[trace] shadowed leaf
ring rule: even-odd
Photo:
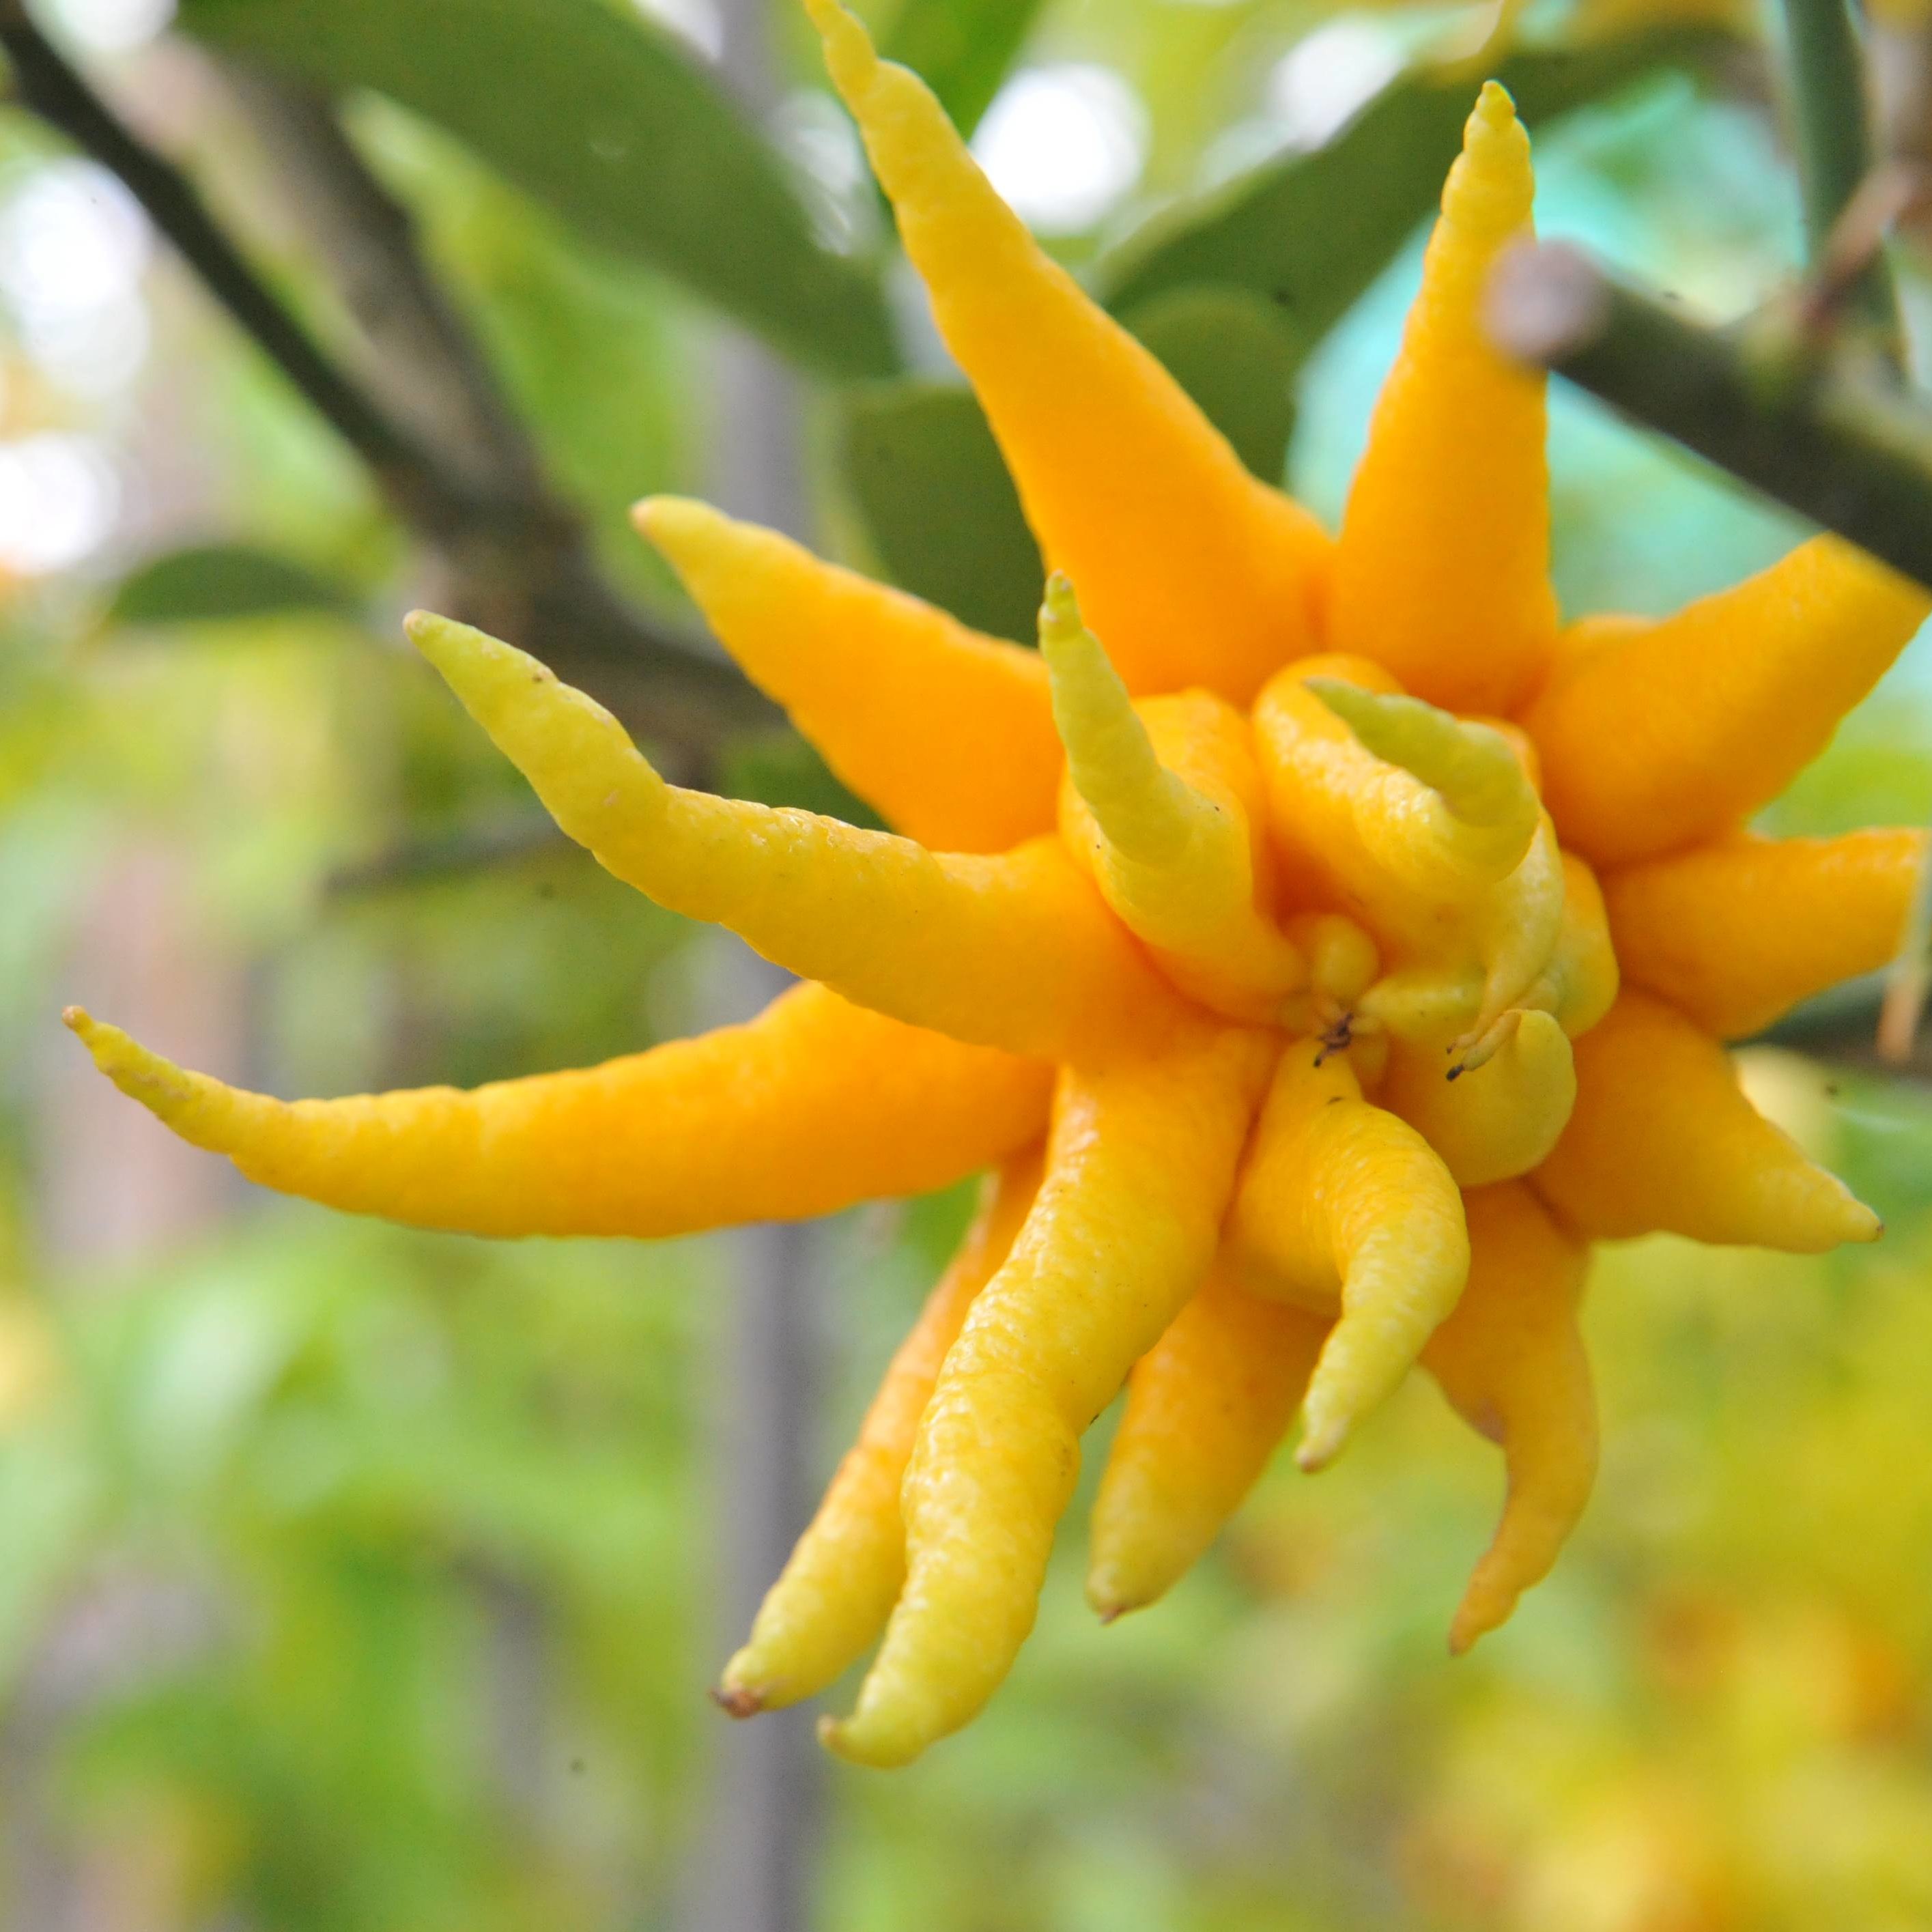
[[[596,0],[182,0],[181,24],[211,45],[334,89],[366,87],[388,96],[464,141],[518,186],[552,208],[597,244],[666,270],[793,354],[837,374],[885,374],[896,364],[884,298],[869,273],[820,246],[778,158],[707,76],[666,34]]]
[[[1031,643],[1043,585],[1043,565],[991,430],[970,392],[956,384],[906,381],[856,390],[846,405],[843,452],[847,475],[884,566],[896,581],[984,632]],[[1262,299],[1240,290],[1207,289],[1168,293],[1137,310],[1128,320],[1260,476],[1280,481],[1293,422],[1294,343]]]
[[[352,590],[279,556],[240,545],[212,545],[187,548],[159,556],[136,569],[118,586],[106,615],[110,623],[153,627],[248,619],[304,611],[346,614],[356,610],[359,602]]]

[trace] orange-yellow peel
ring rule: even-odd
[[[1023,1642],[1085,1429],[1129,1382],[1127,1411],[1099,1496],[1090,1596],[1107,1616],[1154,1600],[1204,1549],[1299,1413],[1304,1467],[1324,1463],[1418,1359],[1507,1459],[1506,1509],[1454,1627],[1458,1648],[1496,1624],[1550,1564],[1588,1492],[1596,1438],[1576,1312],[1587,1241],[1658,1230],[1805,1250],[1875,1236],[1876,1219],[1750,1107],[1718,1042],[1889,952],[1923,845],[1904,832],[1782,846],[1739,830],[1819,748],[1926,615],[1926,595],[1832,538],[1672,619],[1592,619],[1559,634],[1550,584],[1541,382],[1496,358],[1478,323],[1488,268],[1531,219],[1529,144],[1502,88],[1481,90],[1337,543],[1243,465],[1165,370],[1033,242],[916,77],[884,61],[838,0],[805,0],[952,353],[977,391],[1053,572],[1038,654],[1007,645],[698,504],[655,499],[638,513],[727,645],[894,832],[682,790],[662,778],[610,716],[508,644],[427,614],[409,633],[568,832],[612,872],[676,912],[724,925],[807,982],[752,1022],[587,1070],[484,1088],[283,1104],[179,1070],[81,1014],[72,1019],[105,1072],[183,1135],[271,1185],[355,1211],[490,1234],[651,1234],[826,1210],[996,1169],[992,1193],[719,1693],[741,1714],[813,1693],[884,1634],[852,1714],[824,1726],[832,1748],[868,1764],[903,1763],[982,1708]]]

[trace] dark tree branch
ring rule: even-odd
[[[1932,1082],[1932,1040],[1922,1036],[1912,1042],[1903,1058],[1884,1051],[1879,1040],[1880,1021],[1888,990],[1888,975],[1875,973],[1852,981],[1806,1002],[1765,1031],[1756,1042],[1784,1046],[1821,1060],[1862,1071],[1896,1076],[1920,1082]]]
[[[118,177],[232,317],[362,460],[395,515],[446,562],[452,613],[523,644],[638,724],[687,779],[707,771],[722,738],[734,730],[771,724],[777,715],[730,665],[646,621],[611,587],[594,564],[580,520],[546,493],[535,453],[491,382],[482,362],[416,254],[407,219],[368,174],[339,133],[322,134],[327,110],[311,101],[292,107],[284,152],[305,153],[304,185],[316,194],[315,225],[344,240],[350,226],[368,221],[352,249],[326,249],[349,307],[365,326],[386,308],[391,326],[373,337],[379,355],[406,332],[415,345],[386,381],[390,409],[343,373],[254,273],[178,170],[134,135],[38,29],[20,0],[0,0],[0,35],[22,102]],[[403,386],[414,391],[406,432],[392,414]]]
[[[1634,421],[1658,430],[1797,512],[1846,538],[1921,583],[1932,586],[1932,409],[1920,399],[1847,368],[1816,364],[1791,343],[1699,325],[1674,306],[1617,280],[1575,248],[1561,244],[1519,246],[1498,267],[1490,289],[1486,320],[1492,337],[1506,353],[1564,376]]]
[[[1826,264],[1841,220],[1874,168],[1869,99],[1862,46],[1846,0],[1784,0],[1789,79],[1810,256],[1815,268]],[[1903,360],[1904,331],[1891,270],[1880,247],[1874,244],[1864,254],[1848,292],[1856,311],[1881,340],[1894,362]]]

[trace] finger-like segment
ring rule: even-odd
[[[1577,1090],[1570,1044],[1558,1022],[1546,1012],[1517,1010],[1507,1037],[1483,1064],[1450,1078],[1449,1059],[1440,1048],[1395,1040],[1378,1098],[1381,1105],[1414,1126],[1441,1158],[1459,1186],[1467,1188],[1515,1178],[1534,1168],[1549,1156],[1569,1118]]]
[[[1395,1388],[1462,1292],[1469,1255],[1460,1196],[1445,1166],[1420,1135],[1394,1114],[1364,1102],[1347,1058],[1303,1040],[1282,1055],[1245,1166],[1228,1225],[1229,1255],[1250,1291],[1340,1318],[1324,1346],[1304,1405],[1304,1435],[1297,1460],[1307,1470],[1331,1461],[1355,1425]]]
[[[1578,1095],[1570,1121],[1552,1154],[1532,1177],[1539,1193],[1585,1238],[1618,1238],[1666,1231],[1711,1244],[1757,1246],[1798,1252],[1820,1252],[1844,1242],[1874,1240],[1882,1230],[1876,1216],[1755,1109],[1739,1088],[1727,1054],[1714,1040],[1664,1002],[1628,986],[1604,1022],[1575,1043]]]
[[[1502,731],[1460,720],[1387,691],[1388,677],[1361,659],[1329,657],[1291,665],[1268,685],[1255,707],[1256,740],[1289,892],[1327,898],[1358,916],[1389,950],[1395,983],[1377,990],[1385,1023],[1419,1030],[1442,1024],[1478,1034],[1524,998],[1546,967],[1561,930],[1564,894],[1560,850],[1518,757]]]
[[[924,602],[818,559],[790,539],[688,500],[664,497],[646,500],[633,512],[639,526],[672,564],[725,646],[756,685],[779,703],[838,776],[905,833],[937,850],[996,853],[1052,829],[1063,760],[1052,718],[1045,670],[1036,653],[976,634]]]
[[[1460,835],[1460,850],[1468,868],[1496,880],[1521,862],[1538,825],[1541,811],[1536,793],[1516,751],[1502,731],[1484,723],[1461,719],[1432,704],[1404,694],[1376,692],[1340,679],[1316,676],[1305,680],[1306,686],[1347,723],[1364,746],[1376,757],[1410,773],[1435,794]]]
[[[1513,859],[1490,830],[1463,821],[1429,782],[1373,751],[1338,708],[1344,702],[1366,719],[1382,716],[1372,700],[1388,693],[1387,676],[1364,659],[1330,657],[1304,660],[1284,670],[1264,690],[1254,709],[1255,736],[1274,826],[1292,883],[1342,897],[1384,939],[1424,938],[1439,931],[1444,908],[1466,907],[1507,874],[1531,842],[1536,822],[1533,814],[1517,838]],[[1360,702],[1338,698],[1342,684],[1355,687]],[[1487,728],[1465,728],[1497,740]]]
[[[1894,957],[1901,942],[1916,881],[1928,854],[1927,833],[1918,830],[1879,828],[1829,838],[1776,840],[1743,832],[1663,859],[1616,870],[1604,879],[1604,895],[1616,950],[1630,981],[1667,999],[1706,1030],[1722,1038],[1744,1037],[1769,1025],[1798,1002],[1853,976],[1879,969]]]
[[[1308,513],[1253,477],[1168,373],[1042,250],[987,182],[936,100],[913,74],[878,58],[860,25],[835,0],[806,0],[822,36],[833,81],[858,122],[876,174],[893,204],[903,244],[930,292],[937,326],[983,405],[1047,560],[1078,582],[1090,617],[1136,693],[1204,685],[1244,704],[1274,668],[1310,648],[1329,544]]]
[[[1154,1602],[1202,1556],[1257,1478],[1298,1410],[1330,1322],[1292,1306],[1267,1302],[1246,1292],[1219,1266],[1130,1376],[1126,1402],[1094,1508],[1087,1600],[1105,1622]]]
[[[817,814],[670,787],[638,752],[615,718],[525,654],[466,626],[419,613],[409,620],[410,634],[502,751],[522,770],[558,824],[610,871],[672,911],[731,928],[768,958],[884,1014],[969,1042],[1045,1058],[1088,1058],[1117,1050],[1170,1019],[1176,1002],[1053,838],[1001,855],[935,854],[905,837],[854,828]]]
[[[900,1504],[901,1485],[917,1430],[945,1357],[958,1336],[972,1302],[1006,1258],[1037,1191],[1042,1169],[1036,1148],[1016,1157],[986,1182],[979,1213],[962,1245],[928,1299],[916,1324],[896,1352],[853,1447],[843,1460],[815,1516],[760,1609],[748,1642],[729,1661],[715,1697],[724,1709],[738,1718],[794,1703],[830,1684],[872,1643],[886,1621],[905,1580],[905,1538]]]
[[[1258,908],[1258,864],[1267,858],[1251,830],[1262,810],[1260,790],[1246,722],[1225,701],[1199,691],[1147,700],[1144,719],[1096,638],[1082,625],[1070,582],[1058,572],[1049,581],[1040,622],[1040,649],[1052,680],[1054,717],[1066,747],[1068,788],[1062,827],[1074,850],[1090,858],[1103,897],[1130,929],[1155,950],[1168,975],[1185,989],[1238,1017],[1268,1020],[1307,976],[1300,954]]]
[[[1522,1593],[1548,1573],[1588,1499],[1598,1463],[1598,1432],[1592,1381],[1576,1316],[1588,1260],[1586,1246],[1557,1225],[1528,1188],[1520,1184],[1475,1190],[1466,1197],[1472,1256],[1468,1284],[1455,1311],[1432,1336],[1421,1358],[1462,1417],[1504,1450],[1508,1488],[1495,1538],[1476,1569],[1451,1628],[1450,1649],[1457,1654],[1508,1618]]]
[[[901,1764],[972,1718],[1005,1676],[1031,1626],[1055,1523],[1070,1496],[1078,1463],[1078,1438],[1200,1283],[1212,1259],[1241,1145],[1274,1048],[1265,1035],[1226,1028],[1156,1058],[1120,1064],[1100,1075],[1064,1075],[1042,1188],[1011,1256],[974,1304],[928,1407],[902,1492],[908,1556],[907,1585],[852,1717],[821,1730],[832,1749],[868,1765]]]
[[[1840,718],[1872,688],[1932,608],[1927,592],[1834,536],[1819,536],[1754,578],[1657,622],[1603,618],[1576,626],[1562,641],[1550,679],[1523,718],[1543,756],[1545,799],[1564,842],[1602,868],[1648,859],[1723,835],[1776,795],[1824,746]]]
[[[1526,1002],[1549,1010],[1572,1040],[1589,1030],[1611,1010],[1620,984],[1619,967],[1601,888],[1592,868],[1574,854],[1561,854],[1564,898],[1560,922],[1553,949]]]
[[[850,1005],[821,986],[804,986],[784,994],[754,1020],[585,1070],[496,1083],[468,1091],[441,1088],[286,1103],[180,1069],[76,1008],[67,1017],[104,1073],[186,1141],[227,1156],[251,1180],[339,1208],[417,1226],[492,1235],[671,1235],[748,1221],[808,1218],[871,1198],[914,1193],[950,1184],[1028,1144],[1045,1126],[1052,1075],[1047,1066],[961,1044]]]
[[[1508,712],[1526,695],[1548,658],[1558,624],[1548,574],[1549,530],[1544,379],[1512,365],[1490,345],[1480,320],[1483,290],[1500,253],[1530,231],[1533,181],[1528,138],[1503,88],[1486,84],[1466,127],[1463,152],[1450,172],[1400,352],[1375,411],[1368,446],[1348,498],[1336,559],[1328,634],[1334,649],[1376,659],[1420,695],[1456,710]]]

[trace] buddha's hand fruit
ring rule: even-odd
[[[637,514],[732,652],[896,833],[682,790],[663,781],[607,714],[509,645],[425,614],[410,634],[572,836],[665,907],[728,926],[807,982],[752,1023],[589,1070],[490,1086],[285,1105],[182,1071],[81,1013],[70,1017],[106,1073],[184,1136],[268,1184],[356,1211],[488,1233],[670,1234],[736,1220],[819,1214],[996,1170],[985,1206],[718,1694],[739,1715],[817,1691],[884,1633],[853,1716],[826,1726],[832,1748],[868,1763],[902,1763],[980,1708],[1022,1642],[1084,1429],[1128,1381],[1127,1408],[1100,1493],[1089,1594],[1106,1617],[1151,1602],[1204,1548],[1299,1412],[1304,1466],[1324,1463],[1418,1358],[1507,1459],[1508,1502],[1454,1627],[1459,1648],[1496,1624],[1548,1567],[1588,1496],[1596,1434],[1575,1312],[1588,1240],[1652,1231],[1807,1250],[1876,1234],[1876,1219],[1748,1106],[1719,1043],[1892,952],[1924,843],[1906,832],[1781,846],[1740,829],[1820,748],[1926,614],[1923,594],[1834,538],[1815,539],[1754,580],[1663,620],[1594,620],[1560,631],[1550,584],[1542,384],[1491,353],[1477,320],[1486,274],[1530,221],[1528,142],[1500,87],[1477,100],[1338,540],[1244,466],[1162,368],[1032,242],[915,76],[881,60],[838,0],[806,0],[950,350],[975,387],[1053,571],[1036,652],[974,634],[942,614],[694,503],[656,499]]]

